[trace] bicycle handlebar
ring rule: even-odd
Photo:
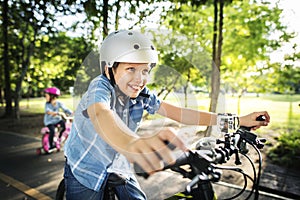
[[[204,171],[211,163],[216,164],[222,164],[227,162],[233,154],[237,155],[239,153],[245,154],[248,153],[248,148],[247,150],[246,143],[251,144],[255,146],[259,149],[263,148],[265,139],[258,139],[256,135],[245,129],[241,127],[241,128],[231,135],[227,134],[224,135],[225,140],[216,139],[216,144],[224,144],[223,147],[212,148],[206,146],[205,149],[200,149],[204,146],[198,146],[197,150],[185,152],[178,158],[176,160],[175,164],[164,166],[163,170],[169,169],[173,169],[180,166],[188,164],[195,168],[196,168],[200,171]],[[139,165],[135,164],[134,167],[136,174],[148,179],[149,174],[145,172]],[[235,164],[242,164],[237,156]],[[170,149],[175,148],[173,147],[169,147]],[[201,140],[197,143],[201,143]]]
[[[67,115],[66,113],[62,112],[58,112],[58,116],[59,114],[63,119],[67,120],[71,120],[72,121],[74,117],[71,115]]]
[[[183,152],[181,156],[177,158],[175,164],[169,165],[164,166],[163,170],[170,169],[181,174],[185,178],[191,179],[191,181],[186,188],[186,191],[190,191],[193,186],[201,181],[210,181],[215,182],[219,181],[221,177],[221,173],[217,170],[222,168],[215,165],[220,164],[226,163],[230,159],[232,155],[235,155],[235,164],[240,166],[241,162],[239,158],[239,154],[246,155],[248,152],[247,144],[250,144],[257,151],[260,161],[259,166],[259,171],[258,176],[253,178],[253,188],[256,187],[256,195],[258,195],[258,186],[260,177],[261,165],[261,156],[259,150],[264,147],[265,139],[258,138],[256,134],[249,131],[253,127],[248,128],[244,127],[240,127],[235,133],[229,134],[231,133],[224,134],[223,139],[217,139],[216,138],[214,142],[211,138],[205,138],[200,140],[196,146],[196,150],[191,150],[187,152]],[[134,167],[136,174],[145,178],[145,179],[149,177],[149,174],[145,172],[139,165],[135,163]],[[234,167],[230,169],[241,172],[245,176],[249,177],[248,175],[244,174],[240,168]],[[185,165],[189,165],[191,169],[187,170],[181,167]],[[256,121],[262,121],[265,119],[263,117],[259,116]],[[168,145],[170,149],[175,148],[169,145]],[[207,143],[209,144],[207,147]]]

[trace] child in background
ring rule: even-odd
[[[61,108],[65,114],[70,115],[72,114],[72,111],[66,107],[63,103],[57,100],[58,96],[60,96],[60,90],[55,87],[51,87],[44,90],[45,94],[46,101],[45,108],[44,122],[45,126],[47,126],[49,130],[49,138],[50,150],[55,148],[55,145],[53,144],[53,140],[55,132],[55,127],[59,125],[60,125],[60,130],[59,139],[61,138],[62,134],[65,130],[66,129],[65,122],[62,118],[59,111]]]

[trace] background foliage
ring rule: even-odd
[[[188,92],[203,92],[213,94],[212,88],[214,73],[213,68],[216,64],[219,69],[221,92],[238,96],[239,100],[247,93],[276,93],[294,95],[300,92],[300,66],[299,61],[300,53],[296,43],[293,47],[293,52],[285,56],[284,61],[273,63],[270,59],[270,53],[281,47],[295,37],[295,33],[288,32],[286,25],[282,21],[282,8],[278,7],[278,2],[257,0],[250,1],[242,0],[192,0],[180,1],[172,0],[168,1],[138,0],[134,1],[122,0],[113,1],[79,0],[66,0],[62,1],[52,0],[0,0],[1,11],[0,22],[2,30],[0,34],[1,39],[0,52],[0,104],[5,110],[5,117],[20,118],[20,108],[19,103],[22,98],[35,97],[41,97],[45,87],[58,86],[64,94],[69,93],[71,86],[75,88],[75,94],[81,94],[85,89],[92,78],[99,74],[98,47],[102,40],[109,32],[119,29],[137,29],[146,30],[153,28],[150,32],[160,53],[160,62],[153,72],[153,82],[148,86],[155,89],[164,99],[173,91],[184,93],[187,107]],[[215,59],[214,51],[216,47],[215,36],[218,36],[218,63],[214,63]],[[240,106],[236,113],[240,114]],[[293,134],[297,135],[298,130]]]

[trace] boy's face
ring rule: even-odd
[[[149,77],[149,73],[151,69],[149,65],[150,64],[142,63],[119,63],[118,67],[114,71],[114,75],[116,83],[122,92],[128,96],[135,99],[144,88],[145,87]]]

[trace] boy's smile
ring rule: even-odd
[[[132,98],[136,98],[146,85],[148,81],[149,76],[150,68],[149,64],[145,63],[119,63],[118,67],[114,70],[114,75],[116,83],[122,92],[126,95]]]

